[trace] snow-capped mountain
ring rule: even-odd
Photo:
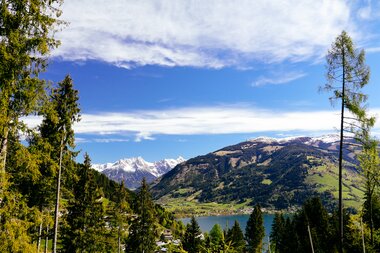
[[[166,173],[176,166],[176,165],[185,161],[184,157],[179,157],[176,159],[164,159],[160,161],[152,162],[145,161],[142,157],[137,157],[133,158],[120,159],[114,163],[95,164],[91,167],[96,170],[104,174],[111,179],[119,182],[123,181],[126,186],[131,189],[134,189],[140,186],[141,180],[145,177],[148,183],[152,181]]]

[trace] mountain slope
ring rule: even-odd
[[[290,208],[301,205],[307,198],[313,195],[320,195],[324,201],[330,205],[335,202],[328,201],[337,196],[337,182],[338,138],[334,134],[317,138],[303,137],[283,139],[274,139],[261,137],[221,149],[209,154],[191,159],[177,166],[156,182],[152,188],[155,198],[162,202],[172,199],[180,199],[197,202],[240,203],[248,202],[259,203],[264,207],[281,209]],[[344,195],[346,204],[353,205],[360,202],[363,194],[360,188],[361,180],[356,169],[355,151],[346,151],[344,155],[345,162],[344,179]]]
[[[98,164],[94,164],[93,168],[98,171],[105,175],[109,178],[115,181],[120,182],[124,182],[125,186],[131,189],[134,189],[140,186],[141,181],[145,176],[146,182],[151,182],[162,175],[169,171],[178,164],[185,161],[181,156],[176,159],[166,159],[159,161],[153,163],[145,161],[142,157],[133,158],[123,159],[119,160],[114,163]]]

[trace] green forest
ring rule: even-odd
[[[60,82],[53,83],[40,77],[48,65],[50,51],[61,44],[53,37],[55,29],[64,29],[65,21],[60,19],[60,0],[0,0],[0,242],[0,252],[155,252],[262,252],[264,235],[263,218],[260,206],[255,204],[244,233],[237,222],[229,229],[223,231],[218,224],[208,233],[202,234],[195,218],[186,226],[176,220],[174,215],[153,202],[148,183],[143,180],[139,189],[135,193],[92,169],[89,155],[76,150],[74,126],[81,118],[79,91],[75,89],[70,73]],[[276,214],[271,233],[269,252],[380,252],[380,202],[379,187],[380,183],[378,141],[370,135],[376,119],[368,114],[366,104],[367,95],[362,92],[370,77],[370,72],[365,62],[365,53],[356,49],[347,32],[342,32],[333,43],[326,59],[327,84],[321,89],[331,93],[331,98],[341,105],[341,152],[339,166],[340,172],[344,165],[342,158],[343,145],[355,145],[360,147],[358,168],[364,178],[365,202],[359,210],[345,209],[340,190],[339,205],[333,210],[326,210],[319,198],[312,198],[305,202],[300,210],[293,214]],[[23,117],[38,116],[43,120],[35,129],[23,123]],[[355,143],[343,143],[346,133],[355,137]],[[84,157],[84,163],[76,162],[78,157]],[[340,189],[344,183],[339,181]]]

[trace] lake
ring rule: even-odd
[[[238,221],[243,232],[245,234],[245,229],[247,221],[248,221],[249,215],[228,215],[226,216],[211,216],[195,217],[198,223],[202,232],[209,232],[215,224],[219,224],[224,230],[227,227],[232,227],[236,219]],[[269,235],[270,235],[272,223],[274,218],[274,214],[263,214],[264,221],[265,233],[264,243],[267,244]],[[181,221],[185,224],[189,223],[191,218],[182,218]]]

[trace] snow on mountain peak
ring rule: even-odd
[[[332,143],[336,142],[340,140],[340,136],[336,134],[327,134],[329,135],[325,135],[317,137],[312,137],[311,140],[315,142],[320,141],[324,142],[325,143]]]
[[[99,164],[93,164],[92,167],[96,170],[103,173],[107,170],[121,170],[128,173],[147,172],[151,174],[155,177],[159,177],[173,168],[178,164],[183,162],[186,160],[182,157],[178,157],[177,159],[164,159],[160,161],[155,162],[151,162],[145,161],[140,155],[139,157],[125,158],[117,161],[113,163]]]
[[[305,137],[297,136],[281,138],[265,137],[259,137],[247,140],[252,142],[256,142],[273,143],[271,142],[285,143],[291,141],[300,141],[306,144],[310,145],[314,144],[318,142],[329,143],[333,143],[339,141],[340,137],[336,134],[326,134],[328,135],[324,135],[316,137]]]

